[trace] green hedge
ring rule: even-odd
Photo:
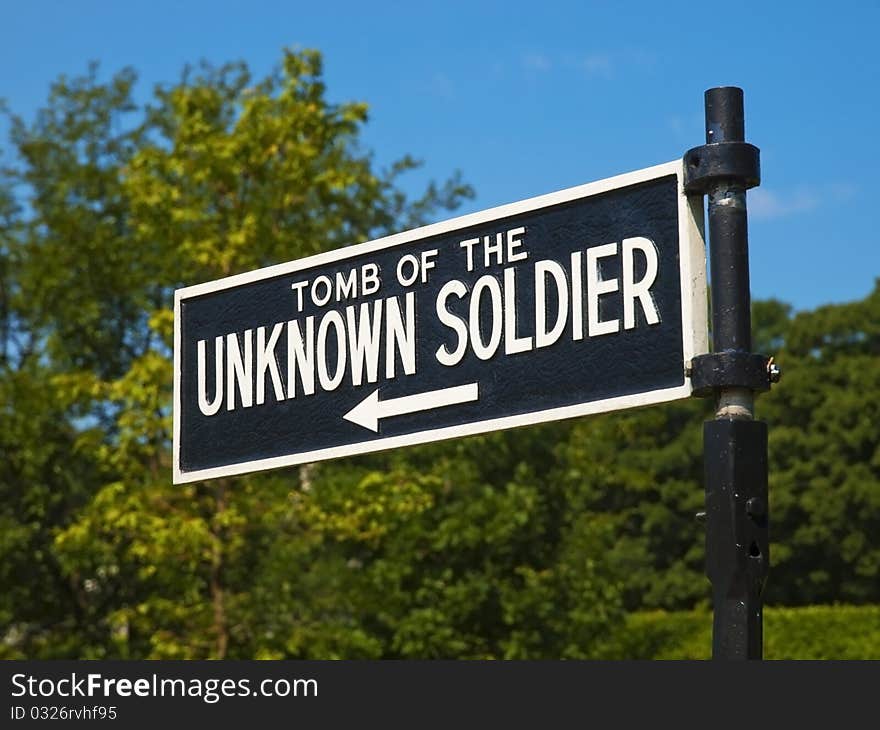
[[[764,618],[764,655],[766,659],[880,659],[880,606],[844,606],[839,605],[795,608],[766,608]],[[604,659],[708,659],[711,654],[711,613],[703,611],[669,613],[661,611],[630,613],[625,624],[598,653]]]

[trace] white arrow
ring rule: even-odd
[[[344,419],[378,433],[378,421],[385,418],[470,402],[478,400],[478,383],[470,383],[464,385],[449,387],[412,395],[380,401],[378,388],[352,409],[344,415]]]

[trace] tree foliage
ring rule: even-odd
[[[843,601],[858,604],[880,601],[880,545],[875,537],[880,533],[880,385],[880,279],[871,294],[863,300],[841,305],[828,305],[811,312],[800,313],[790,320],[779,357],[786,371],[784,383],[765,403],[765,416],[770,423],[771,525],[773,580],[768,586],[770,599],[789,605]]]
[[[322,531],[304,523],[297,474],[173,489],[169,482],[171,296],[175,288],[388,233],[398,226],[420,224],[472,194],[457,176],[412,201],[399,190],[398,177],[418,164],[407,157],[380,174],[357,140],[368,111],[362,103],[333,104],[326,98],[319,53],[286,52],[279,71],[256,81],[242,63],[187,72],[179,83],[157,88],[146,106],[134,101],[135,74],[128,69],[102,83],[94,66],[84,78],[60,78],[33,122],[10,116],[11,142],[17,164],[5,170],[2,202],[3,444],[2,500],[4,588],[0,609],[8,645],[29,655],[222,656],[259,650],[262,641],[247,636],[253,627],[251,583],[287,536],[305,570],[324,538]]]
[[[763,657],[770,660],[880,660],[880,605],[853,606],[837,604],[790,608],[769,607],[764,611]],[[629,614],[624,625],[613,633],[597,653],[604,659],[669,660],[701,660],[711,658],[712,632],[712,614],[704,610],[669,612],[657,610]]]
[[[412,201],[399,190],[397,178],[418,163],[407,157],[380,175],[357,141],[367,114],[365,104],[332,104],[326,98],[318,53],[287,53],[277,74],[255,82],[242,64],[189,71],[178,84],[158,88],[145,107],[134,102],[135,74],[125,70],[104,84],[93,67],[85,78],[59,79],[33,123],[11,117],[11,140],[19,161],[4,191],[4,323],[2,520],[4,649],[9,656],[172,657],[581,656],[604,626],[619,614],[615,585],[601,559],[609,534],[560,517],[559,497],[550,509],[533,461],[517,453],[509,436],[495,436],[491,447],[509,458],[480,464],[484,441],[420,450],[405,458],[390,455],[174,488],[169,475],[171,303],[174,288],[357,242],[425,222],[472,193],[457,175]],[[551,450],[537,442],[533,449],[550,469]]]

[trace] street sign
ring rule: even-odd
[[[693,355],[707,352],[705,256],[702,232],[702,198],[683,194],[683,166],[678,161],[495,208],[334,251],[178,290],[175,297],[173,481],[180,483],[314,461],[683,398],[692,394],[685,368]]]

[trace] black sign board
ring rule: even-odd
[[[692,356],[706,351],[706,290],[701,197],[688,199],[683,192],[681,162],[673,162],[299,260],[179,290],[175,298],[174,408],[174,481],[179,483],[325,459],[682,398],[692,393],[685,369]]]

